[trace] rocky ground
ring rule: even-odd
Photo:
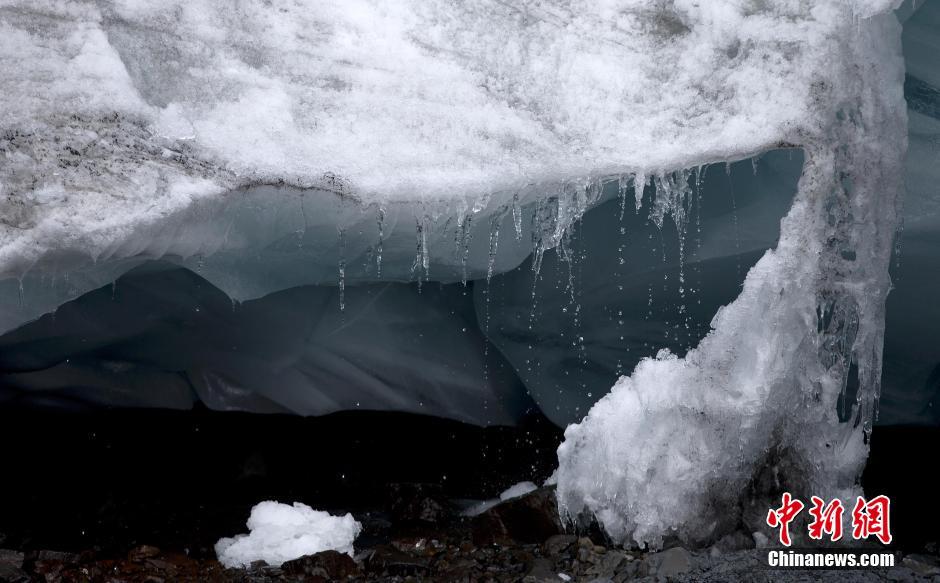
[[[611,546],[599,532],[565,533],[557,517],[553,488],[545,488],[502,503],[475,517],[462,517],[456,504],[439,496],[439,489],[431,485],[396,484],[390,507],[357,516],[365,527],[355,557],[331,551],[296,559],[275,567],[259,562],[246,569],[226,569],[214,559],[145,545],[136,546],[120,557],[92,550],[76,554],[46,550],[27,552],[0,550],[0,582],[119,582],[160,583],[173,581],[242,582],[413,581],[558,583],[572,581],[598,583],[640,581],[940,581],[940,555],[936,545],[929,545],[924,553],[901,555],[898,568],[849,571],[773,571],[765,568],[765,555],[744,535],[727,537],[711,549],[694,553],[678,546],[652,554]]]
[[[367,413],[343,414],[312,419],[194,411],[172,412],[124,411],[53,414],[43,411],[0,409],[0,441],[8,445],[0,458],[0,581],[26,582],[327,581],[615,582],[620,581],[940,581],[936,525],[940,523],[937,505],[929,504],[936,492],[935,482],[919,476],[930,475],[932,460],[926,453],[940,448],[940,430],[878,427],[863,482],[866,492],[890,495],[899,568],[862,571],[773,571],[766,568],[766,555],[749,536],[728,537],[709,550],[688,550],[676,547],[654,554],[616,548],[597,531],[565,532],[558,520],[553,491],[544,488],[498,505],[473,518],[461,515],[469,500],[492,499],[511,485],[525,480],[542,483],[554,469],[561,430],[537,416],[514,428],[481,428],[420,416]],[[298,501],[335,514],[352,513],[363,525],[354,557],[325,552],[273,567],[257,564],[247,569],[225,569],[216,561],[212,545],[221,537],[243,533],[250,508],[261,500]]]

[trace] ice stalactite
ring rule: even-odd
[[[879,394],[885,301],[890,285],[888,270],[895,230],[906,140],[906,111],[902,94],[903,68],[899,47],[900,28],[892,13],[860,18],[849,5],[832,4],[826,70],[817,71],[815,129],[802,129],[789,137],[807,153],[796,199],[781,225],[780,241],[748,272],[741,295],[715,315],[710,333],[682,359],[666,352],[640,362],[629,377],[622,377],[581,423],[570,425],[559,450],[558,495],[562,512],[571,519],[593,516],[617,541],[655,547],[674,537],[688,544],[703,544],[747,522],[749,507],[765,513],[770,499],[785,488],[798,496],[851,497],[859,491],[857,481],[864,464]],[[848,421],[840,423],[837,402],[855,373],[858,387]],[[764,470],[776,477],[765,490],[757,475]],[[667,203],[671,213],[684,212],[685,206]],[[667,202],[677,192],[666,188]]]

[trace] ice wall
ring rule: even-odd
[[[189,408],[197,401],[214,410],[319,415],[348,410],[391,410],[438,416],[481,425],[515,423],[527,409],[534,406],[508,364],[486,342],[476,325],[471,291],[459,284],[447,286],[430,285],[419,292],[416,286],[389,282],[351,287],[345,294],[345,310],[340,311],[337,286],[300,286],[237,305],[196,273],[165,263],[151,262],[31,323],[0,337],[0,403],[71,408],[99,406]]]
[[[885,299],[890,286],[888,269],[897,217],[906,135],[899,25],[894,15],[859,15],[851,4],[832,4],[811,12],[829,27],[820,47],[829,64],[805,73],[815,78],[815,128],[805,128],[796,137],[807,155],[795,202],[781,225],[780,242],[749,271],[741,295],[714,317],[711,333],[682,359],[666,353],[641,362],[629,377],[622,377],[581,423],[569,426],[559,451],[558,494],[563,512],[571,518],[592,514],[614,538],[632,544],[658,546],[671,536],[694,545],[712,540],[747,519],[748,503],[765,510],[772,496],[786,489],[799,496],[850,497],[856,491],[880,391]],[[848,422],[840,424],[836,403],[850,381],[859,384]],[[773,472],[773,481],[758,480],[761,469]]]
[[[906,67],[905,96],[908,103],[908,126],[909,146],[905,167],[905,193],[903,205],[903,225],[898,238],[897,255],[891,265],[893,288],[888,298],[885,343],[884,389],[879,418],[881,423],[940,423],[940,304],[930,299],[940,297],[940,274],[937,269],[940,246],[940,193],[937,188],[940,177],[940,74],[936,50],[940,43],[940,2],[906,2],[898,12],[903,21],[902,41]]]

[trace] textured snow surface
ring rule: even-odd
[[[291,505],[266,500],[254,506],[247,523],[250,534],[221,539],[216,543],[215,550],[219,560],[225,567],[246,567],[255,561],[262,560],[273,566],[279,566],[286,561],[328,550],[334,550],[352,555],[354,541],[362,529],[361,524],[354,519],[352,515],[334,516],[297,502]]]

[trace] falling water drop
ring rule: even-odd
[[[501,216],[498,212],[491,221],[489,239],[489,245],[486,280],[488,286],[493,275],[500,231]]]

